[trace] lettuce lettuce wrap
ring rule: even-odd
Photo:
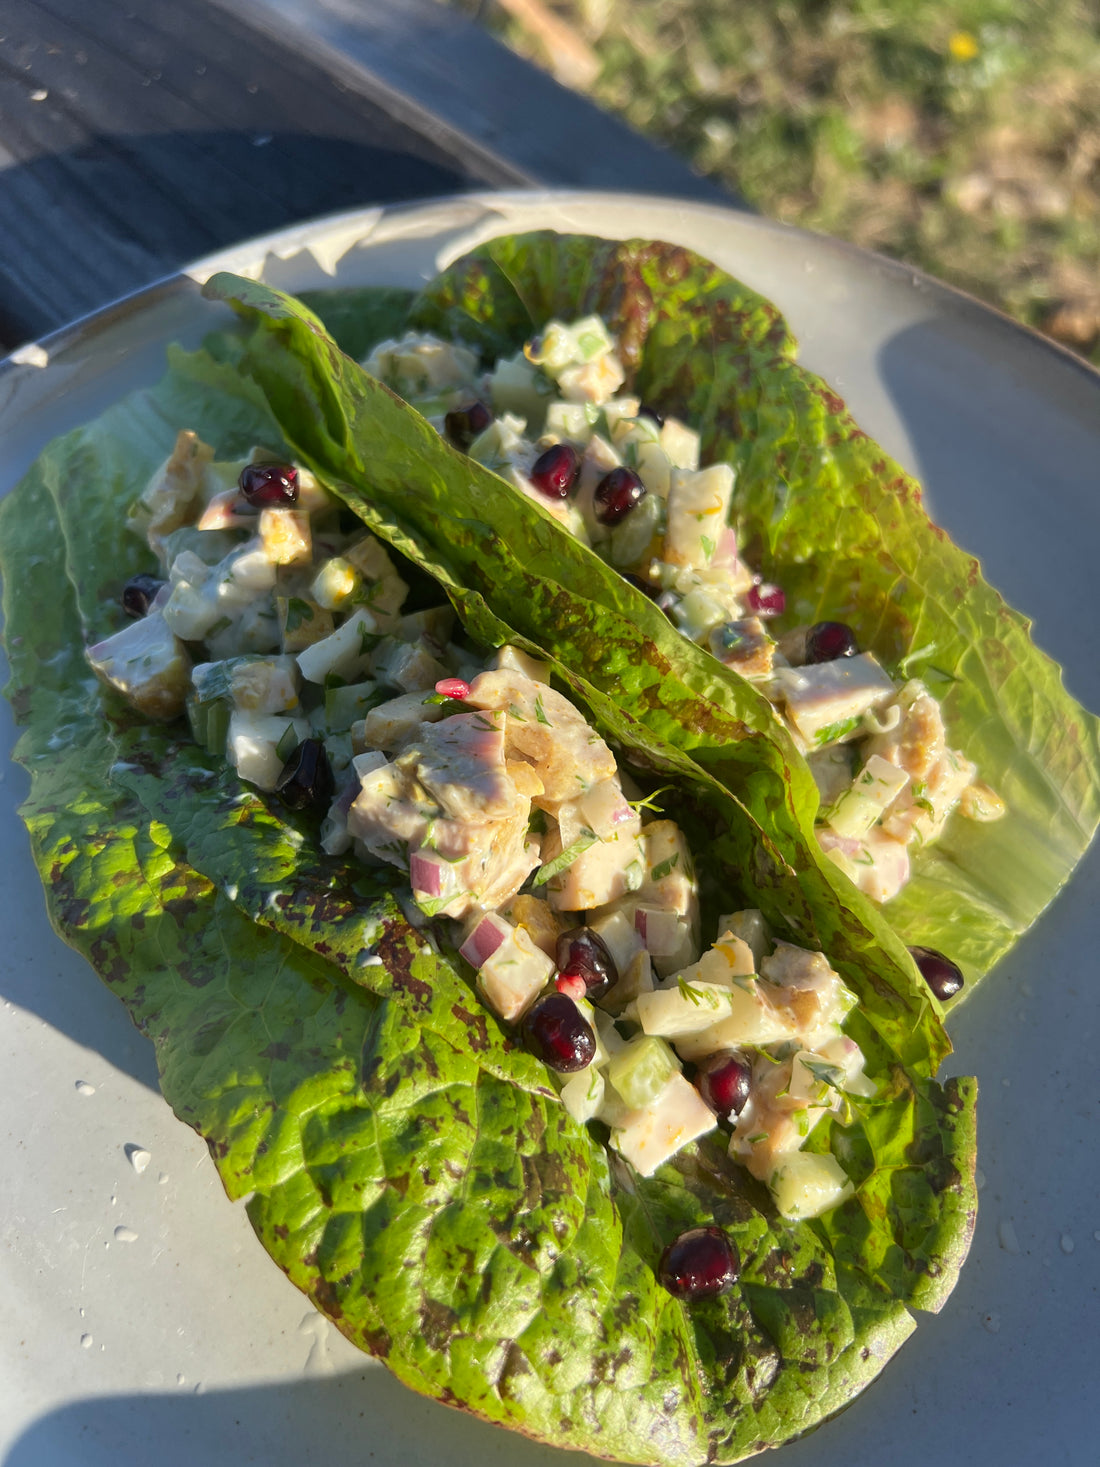
[[[914,856],[912,881],[884,909],[904,943],[946,952],[963,967],[969,992],[1051,900],[1087,847],[1100,817],[1100,725],[1064,691],[1059,670],[1030,640],[1027,622],[983,582],[977,561],[956,547],[924,514],[917,485],[854,425],[837,394],[797,364],[791,333],[774,307],[689,250],[658,244],[544,234],[497,239],[459,261],[414,298],[366,291],[321,294],[311,300],[347,352],[361,358],[382,338],[413,328],[470,345],[487,365],[517,352],[552,319],[602,316],[618,344],[630,391],[701,432],[705,462],[729,461],[737,471],[731,522],[747,560],[787,593],[780,628],[830,619],[845,623],[895,678],[920,677],[942,705],[951,737],[1004,801],[1005,817],[990,825],[952,817],[942,838]],[[246,368],[263,387],[288,439],[314,468],[345,483],[350,503],[371,503],[413,525],[462,585],[480,590],[492,606],[525,604],[523,630],[712,772],[757,815],[787,829],[811,832],[820,798],[802,757],[760,693],[743,683],[737,692],[712,659],[676,636],[651,603],[520,496],[504,494],[491,475],[384,403],[306,318],[268,291],[221,278],[210,289],[271,318],[250,345]],[[670,667],[691,692],[672,708],[661,687]],[[710,721],[714,703],[736,709],[737,727],[721,729]],[[867,919],[868,902],[841,881],[845,903]],[[786,793],[765,789],[764,770],[784,770]],[[541,589],[529,600],[522,586],[532,571]],[[407,473],[413,457],[425,472]]]
[[[914,1328],[912,1310],[940,1308],[964,1259],[974,1219],[974,1081],[932,1078],[948,1047],[940,1015],[897,938],[872,908],[848,901],[844,880],[821,855],[801,815],[812,785],[749,688],[679,637],[616,576],[595,577],[590,555],[442,444],[420,418],[344,359],[309,313],[258,286],[222,283],[274,315],[248,347],[227,335],[197,354],[172,353],[169,377],[50,447],[0,509],[8,694],[23,730],[16,754],[33,779],[24,813],[55,925],[114,989],[155,1045],[164,1093],[178,1115],[205,1137],[229,1197],[240,1199],[269,1254],[346,1335],[418,1391],[545,1441],[635,1463],[731,1462],[809,1430],[854,1398]],[[568,1115],[548,1067],[481,1003],[447,922],[410,924],[408,894],[395,872],[323,853],[318,821],[249,786],[177,721],[152,720],[91,676],[84,650],[119,631],[119,589],[152,566],[147,546],[124,530],[128,511],[186,429],[232,460],[258,442],[312,464],[415,575],[443,587],[476,645],[516,645],[546,658],[555,680],[643,782],[661,784],[706,864],[705,905],[757,907],[780,938],[826,953],[859,1001],[844,1027],[861,1047],[876,1093],[814,1131],[809,1149],[835,1158],[853,1194],[820,1218],[792,1223],[710,1135],[644,1178],[608,1150],[605,1131]],[[689,1304],[673,1296],[657,1278],[662,1250],[683,1231],[719,1225],[736,1244],[741,1272],[730,1290]]]

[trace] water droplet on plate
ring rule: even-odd
[[[995,1334],[999,1332],[1001,1327],[1001,1323],[1000,1316],[994,1311],[990,1311],[982,1316],[982,1323],[984,1328],[990,1333]]]
[[[158,1174],[158,1185],[165,1185],[169,1180],[169,1174],[163,1171]]]
[[[975,1173],[975,1184],[978,1191],[982,1190],[986,1184],[986,1178],[984,1173],[980,1168],[976,1168]]]
[[[186,1383],[186,1376],[182,1373],[178,1373],[176,1379],[176,1383],[181,1386]]]
[[[124,1151],[134,1171],[140,1175],[145,1171],[151,1160],[151,1155],[148,1150],[135,1143],[127,1143],[124,1147]]]
[[[93,1336],[89,1333],[83,1333],[80,1338],[80,1346],[85,1349],[90,1349],[94,1342]]]
[[[305,1374],[313,1376],[332,1373],[335,1368],[329,1349],[329,1340],[330,1326],[328,1320],[318,1313],[312,1311],[303,1317],[298,1329],[298,1333],[311,1339],[310,1347],[303,1369]]]
[[[117,1242],[124,1243],[131,1243],[137,1241],[138,1237],[138,1233],[131,1228],[125,1225],[119,1225],[114,1230],[114,1238]]]
[[[1073,1238],[1067,1233],[1063,1233],[1060,1239],[1060,1246],[1063,1253],[1068,1255],[1073,1253],[1075,1246]]]
[[[998,1223],[998,1238],[1001,1249],[1012,1255],[1020,1254],[1020,1248],[1013,1224],[1008,1220]]]
[[[92,1096],[95,1092],[95,1086],[83,1080],[78,1080],[75,1084],[75,1088],[78,1093],[83,1096]]]

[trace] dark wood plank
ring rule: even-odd
[[[217,247],[312,216],[361,205],[527,181],[527,177],[418,111],[351,65],[348,75],[310,41],[260,31],[208,0],[145,0],[141,7],[105,0],[0,0],[0,141],[7,165],[0,170],[0,337],[8,347],[54,328]]]

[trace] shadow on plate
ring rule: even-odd
[[[419,1467],[427,1461],[457,1467],[591,1467],[591,1457],[539,1445],[413,1394],[378,1366],[339,1375],[207,1392],[186,1381],[173,1392],[106,1396],[78,1401],[48,1413],[25,1429],[8,1451],[0,1467],[135,1467],[154,1462],[160,1467],[262,1462],[268,1467],[292,1467],[321,1462],[327,1467],[360,1467],[372,1460],[382,1467]]]

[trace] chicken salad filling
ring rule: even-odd
[[[979,778],[976,764],[950,745],[940,705],[924,682],[881,666],[844,623],[828,621],[773,632],[787,605],[782,587],[764,582],[743,559],[731,521],[736,507],[735,471],[727,462],[700,466],[700,438],[690,427],[621,391],[625,376],[615,343],[599,316],[568,323],[553,320],[520,352],[482,373],[475,352],[422,332],[378,344],[362,365],[415,406],[457,447],[504,477],[655,600],[680,630],[765,693],[807,759],[822,797],[816,832],[822,848],[864,894],[881,903],[898,894],[910,878],[912,853],[938,839],[952,814],[976,821],[998,820],[1006,808],[999,795]]]
[[[768,1187],[782,1216],[815,1217],[851,1195],[852,1185],[833,1156],[802,1149],[823,1117],[845,1121],[854,1102],[874,1094],[859,1047],[842,1027],[856,1000],[823,955],[774,939],[755,909],[727,913],[709,944],[701,933],[698,881],[685,833],[636,790],[612,751],[572,702],[551,686],[546,665],[509,645],[484,659],[457,636],[450,606],[406,610],[408,587],[383,544],[361,529],[344,530],[339,509],[310,473],[256,449],[246,463],[217,463],[210,447],[186,431],[135,507],[130,522],[160,558],[162,576],[136,576],[121,593],[131,623],[87,652],[94,671],[147,716],[167,720],[186,713],[196,740],[251,784],[321,816],[320,841],[327,854],[394,866],[408,879],[420,919],[446,917],[483,1001],[550,1066],[572,1118],[608,1126],[611,1146],[644,1177],[702,1135],[725,1128],[730,1156]]]

